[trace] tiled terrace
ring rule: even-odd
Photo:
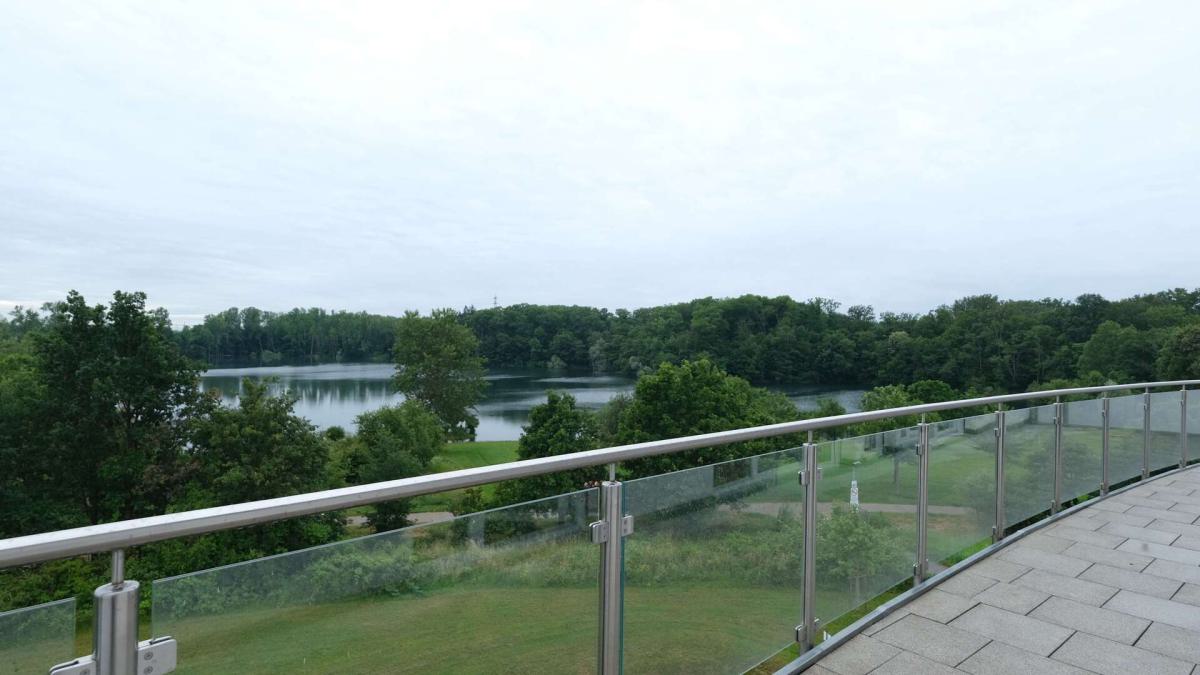
[[[875,624],[806,670],[809,675],[871,675],[964,673],[1007,675],[1017,673],[1098,673],[1108,675],[1200,674],[1200,524],[1200,466],[1156,479],[1089,506],[1006,547],[966,569]]]

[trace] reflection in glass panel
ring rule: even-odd
[[[45,674],[52,666],[75,659],[75,600],[71,598],[39,605],[0,613],[0,674]]]
[[[911,578],[915,559],[916,540],[917,426],[818,444],[818,457],[823,475],[817,483],[818,525],[816,536],[816,616],[830,634],[845,626],[840,617]]]
[[[596,670],[599,547],[590,542],[589,523],[596,519],[598,491],[593,489],[300,551],[158,581],[153,584],[153,633],[179,639],[179,673],[354,672],[358,673],[457,672],[585,673]]]
[[[1010,529],[1042,513],[1049,512],[1054,496],[1053,474],[1054,468],[1055,427],[1054,423],[1055,405],[1044,405],[1029,408],[1007,411],[1005,415],[1005,524]]]
[[[927,553],[930,565],[929,572],[934,574],[990,543],[995,522],[995,482],[996,416],[992,414],[975,416],[929,424],[928,527]]]
[[[1181,424],[1182,400],[1180,391],[1152,392],[1150,406],[1150,471],[1154,472],[1178,467],[1181,455],[1179,433]]]
[[[1103,401],[1099,399],[1066,402],[1063,407],[1064,422],[1063,427],[1063,500],[1068,501],[1092,493],[1099,493],[1102,480],[1103,438]]]
[[[1140,393],[1110,398],[1109,404],[1110,448],[1109,470],[1110,487],[1118,487],[1124,483],[1141,476],[1142,470],[1144,441],[1143,437],[1144,421],[1144,398]]]
[[[625,482],[626,511],[635,517],[635,533],[626,539],[624,603],[624,662],[626,673],[741,673],[794,643],[794,628],[802,619],[803,489],[797,475],[802,466],[802,449],[794,449]]]

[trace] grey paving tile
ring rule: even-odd
[[[1034,569],[1016,580],[1015,584],[1023,586],[1061,597],[1065,597],[1076,601],[1095,606],[1101,606],[1116,593],[1118,589],[1097,583],[1076,578],[1072,578],[1038,569]]]
[[[1077,632],[1053,655],[1053,659],[1093,671],[1105,675],[1127,675],[1134,673],[1141,675],[1187,675],[1191,672],[1192,664],[1149,651],[1099,638],[1085,633]]]
[[[1101,510],[1099,511],[1090,511],[1088,517],[1093,520],[1126,524],[1137,526],[1147,526],[1155,519],[1151,517],[1138,515],[1133,515],[1127,512],[1113,512]]]
[[[1086,511],[1090,513],[1092,509],[1096,509],[1114,512],[1125,512],[1131,505],[1122,503],[1108,499],[1101,499],[1090,505]]]
[[[1200,538],[1200,525],[1194,525],[1170,521],[1154,520],[1147,526],[1150,528],[1175,533],[1186,536]]]
[[[1130,493],[1124,493],[1112,499],[1117,501],[1135,506],[1139,506],[1157,509],[1168,509],[1177,502],[1163,499],[1156,499],[1138,496]]]
[[[1187,549],[1130,539],[1119,546],[1116,550],[1162,559],[1193,565],[1200,565],[1200,552]]]
[[[971,599],[934,588],[905,606],[910,612],[942,623],[948,623],[977,604],[977,600]]]
[[[1068,520],[1066,523],[1054,526],[1046,531],[1047,535],[1090,545],[1102,548],[1113,549],[1125,541],[1126,537],[1072,526],[1072,521]]]
[[[1194,663],[1200,663],[1200,633],[1154,621],[1134,646],[1170,657]]]
[[[1001,642],[993,641],[959,665],[959,669],[976,675],[1012,675],[1016,673],[1036,673],[1050,675],[1087,675],[1088,671],[1081,670],[1072,666],[1033,654]]]
[[[1073,542],[1061,538],[1051,537],[1041,532],[1035,532],[1023,538],[1008,548],[1021,548],[1042,551],[1050,553],[1059,553],[1066,548]]]
[[[1149,565],[1153,558],[1149,556],[1132,553],[1125,551],[1099,547],[1077,542],[1071,547],[1064,551],[1063,554],[1092,562],[1139,571]]]
[[[1186,524],[1190,524],[1196,519],[1196,515],[1171,510],[1141,506],[1132,506],[1126,513],[1126,515],[1133,515]]]
[[[820,665],[833,671],[839,675],[865,675],[899,653],[900,649],[866,636],[859,635],[820,660]]]
[[[1042,570],[1055,572],[1069,576],[1076,576],[1091,564],[1087,561],[1063,555],[1020,546],[1023,541],[1003,549],[999,555],[1001,559]]]
[[[1182,585],[1182,581],[1100,564],[1095,564],[1080,574],[1078,578],[1110,586],[1134,591],[1153,596],[1167,599],[1171,598]]]
[[[956,665],[983,646],[989,640],[980,635],[965,631],[918,616],[910,614],[876,634],[876,638],[894,646],[940,663],[952,666]]]
[[[1200,612],[1193,606],[1187,604],[1141,594],[1121,589],[1112,599],[1105,603],[1104,608],[1157,622],[1161,622],[1191,630],[1200,631]]]
[[[1010,582],[1032,568],[991,556],[973,565],[968,570],[972,573],[1002,582]]]
[[[994,580],[973,573],[968,569],[939,584],[937,588],[944,591],[970,598],[996,583]]]
[[[1117,523],[1106,523],[1100,528],[1099,532],[1161,544],[1170,544],[1180,536],[1178,533],[1145,527],[1138,527]]]
[[[1072,515],[1057,525],[1053,526],[1049,529],[1062,525],[1089,530],[1097,530],[1108,521],[1089,518],[1087,517],[1087,512],[1083,512]]]
[[[1171,600],[1196,606],[1200,606],[1200,585],[1185,583],[1174,596],[1170,598]]]
[[[1200,567],[1193,565],[1168,560],[1156,559],[1144,570],[1142,574],[1157,576],[1184,582],[1200,584]]]
[[[976,600],[995,607],[1022,614],[1026,614],[1050,597],[1048,593],[1019,585],[1000,582],[990,588],[975,596]]]
[[[907,609],[899,608],[887,616],[877,621],[863,630],[862,634],[871,636],[895,622],[901,619],[908,614]]]
[[[1189,490],[1187,494],[1180,492],[1172,492],[1168,493],[1171,499],[1177,503],[1196,504],[1200,504],[1200,495],[1195,494],[1195,490]],[[1164,490],[1174,490],[1177,488],[1171,487],[1164,488]]]
[[[1200,504],[1182,502],[1172,505],[1169,510],[1192,514],[1193,515],[1200,515]]]
[[[1051,597],[1031,612],[1029,616],[1062,626],[1126,644],[1133,644],[1148,626],[1150,621],[1118,612],[1081,604],[1064,598]]]
[[[1177,547],[1192,550],[1200,550],[1200,537],[1185,535],[1180,535],[1175,541],[1169,544]]]
[[[807,670],[804,671],[806,675],[810,674],[815,675],[839,675],[825,668],[819,664],[810,666]]]
[[[902,652],[872,672],[872,675],[955,675],[962,672],[948,666],[908,652]]]
[[[1042,656],[1048,656],[1064,642],[1072,633],[1071,629],[1019,614],[1000,609],[987,605],[978,605],[950,623],[950,626],[988,637]]]
[[[1183,485],[1167,484],[1157,481],[1152,486],[1155,494],[1161,493],[1168,496],[1175,501],[1183,501],[1182,497],[1194,498],[1193,496],[1195,489],[1189,486]],[[1200,503],[1200,499],[1198,501],[1192,503]]]

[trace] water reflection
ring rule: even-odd
[[[297,397],[296,412],[321,428],[337,425],[350,429],[357,414],[404,400],[402,396],[391,391],[390,379],[394,371],[390,364],[327,364],[314,366],[263,367],[209,370],[201,377],[201,389],[208,391],[219,391],[224,403],[235,405],[243,377],[258,380],[270,377],[278,379],[271,387],[274,392],[290,391]],[[480,421],[478,440],[516,440],[533,406],[544,402],[547,389],[570,392],[582,406],[595,410],[617,394],[633,391],[633,378],[608,375],[564,375],[541,371],[493,370],[487,376],[490,386],[477,411]],[[803,409],[815,408],[818,398],[834,398],[850,411],[856,411],[863,390],[796,385],[775,387]]]

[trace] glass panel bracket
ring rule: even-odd
[[[137,674],[142,675],[158,675],[173,672],[177,664],[177,642],[173,637],[165,636],[137,643]],[[92,654],[50,668],[49,675],[98,675],[100,670]]]

